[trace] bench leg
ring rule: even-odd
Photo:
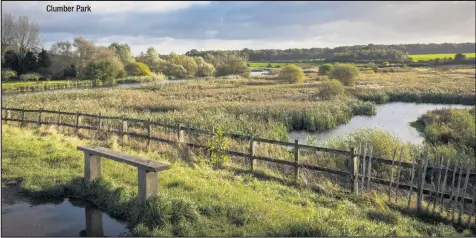
[[[147,170],[139,168],[138,171],[138,199],[140,203],[145,203],[148,198],[152,197],[157,196],[158,190],[158,172],[147,171]]]
[[[84,166],[85,164],[84,171],[85,179],[87,182],[91,182],[100,177],[101,173],[101,157],[96,155],[92,155],[87,153],[84,153]]]
[[[103,228],[102,213],[101,211],[95,208],[91,207],[91,205],[90,204],[86,204],[85,208],[86,222],[86,235],[90,237],[100,237],[104,236]]]

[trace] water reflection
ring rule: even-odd
[[[29,203],[18,203],[2,207],[2,236],[68,236],[91,237],[114,236],[123,236],[128,234],[126,225],[119,221],[112,218],[100,210],[92,204],[81,200],[73,199],[67,199],[57,205],[52,204],[32,205]]]

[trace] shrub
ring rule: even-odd
[[[148,66],[143,63],[139,62],[130,62],[125,68],[126,71],[129,76],[150,76],[151,74],[151,72]]]
[[[343,84],[339,81],[334,79],[335,80],[332,80],[324,82],[321,84],[321,88],[318,94],[319,97],[325,99],[329,99],[336,96],[340,95],[343,93],[344,93],[345,88]]]
[[[42,76],[36,73],[26,73],[28,74],[24,74],[20,75],[20,80],[23,81],[38,81],[40,78]]]
[[[114,84],[119,70],[117,67],[116,63],[111,59],[103,59],[98,61],[90,63],[86,68],[84,75],[85,77],[93,80],[93,85],[98,86],[96,85],[105,84]]]
[[[384,68],[385,67],[389,67],[390,66],[389,61],[388,63],[387,61],[383,63]]]
[[[331,64],[323,64],[325,65],[321,65],[319,68],[319,74],[324,75],[328,75],[332,70],[333,69],[333,65]]]
[[[369,62],[371,63],[368,63],[368,69],[369,67],[372,71],[373,69],[373,72],[378,72],[379,70],[378,66],[373,62]]]
[[[278,78],[292,83],[302,83],[304,80],[304,74],[301,68],[293,64],[289,65],[287,65],[280,70]]]
[[[230,150],[231,143],[230,139],[224,136],[224,134],[223,130],[221,126],[218,126],[218,128],[215,132],[213,138],[208,141],[207,146],[211,153],[210,157],[210,161],[213,166],[217,168],[221,168],[229,159],[230,158],[226,152],[229,148]]]
[[[340,81],[346,86],[351,86],[355,85],[355,81],[356,77],[360,74],[360,70],[352,64],[336,64],[333,69],[330,73],[330,75],[329,75],[331,79],[336,79]]]
[[[1,78],[3,81],[7,81],[11,79],[12,78],[17,76],[17,72],[13,70],[9,69],[3,69],[1,72]]]

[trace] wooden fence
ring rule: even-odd
[[[449,161],[442,157],[431,159],[428,153],[422,157],[417,157],[411,162],[402,161],[403,147],[399,152],[395,148],[392,160],[374,157],[371,145],[359,145],[349,151],[299,144],[298,139],[293,143],[224,132],[223,136],[247,143],[248,147],[246,152],[228,150],[222,151],[231,156],[245,159],[252,173],[255,161],[264,161],[276,164],[292,167],[295,183],[299,182],[300,170],[305,169],[312,171],[326,172],[351,181],[350,190],[355,194],[366,190],[375,189],[379,186],[388,187],[388,200],[397,202],[400,193],[407,192],[408,206],[409,208],[416,199],[416,208],[421,211],[429,211],[432,204],[434,214],[438,204],[442,213],[442,207],[448,207],[447,214],[454,214],[455,209],[458,209],[458,220],[460,224],[464,211],[467,215],[467,223],[471,224],[472,218],[475,212],[476,178],[471,161],[458,161],[452,168]],[[161,142],[173,145],[179,144],[190,147],[207,149],[207,145],[184,141],[184,132],[205,135],[215,135],[214,131],[186,127],[180,124],[173,125],[149,120],[145,120],[114,116],[97,115],[78,112],[69,112],[40,109],[27,109],[2,107],[2,120],[19,122],[22,126],[29,122],[39,125],[54,125],[73,128],[76,134],[80,128],[95,131],[105,131],[117,134],[146,140],[148,145],[153,141]],[[300,152],[304,150],[310,152],[321,152],[338,155],[344,157],[348,166],[348,171],[314,165],[300,161]],[[255,150],[256,143],[265,143],[284,146],[291,148],[294,159],[286,160],[256,155]],[[153,136],[153,128],[161,127],[173,131],[178,136],[174,139]],[[378,178],[376,168],[380,166],[390,166],[390,179]],[[105,120],[115,121],[117,128],[102,126]],[[141,125],[142,129],[138,131],[129,130],[129,125],[134,123]],[[88,121],[96,125],[86,125],[82,123],[83,119]],[[69,123],[62,119],[66,116],[70,117]],[[36,114],[27,118],[25,113]],[[44,119],[46,114],[50,115],[49,120]],[[406,183],[401,178],[410,178]],[[425,209],[424,206],[424,200],[427,205]]]
[[[101,87],[99,86],[94,86],[92,82],[90,81],[72,81],[68,83],[47,84],[49,83],[40,84],[34,85],[36,84],[19,86],[14,86],[14,85],[6,87],[4,86],[2,89],[2,94],[13,94],[22,93],[35,92],[53,90],[67,89],[78,88],[88,88]]]

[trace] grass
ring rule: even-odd
[[[454,60],[455,54],[416,54],[414,55],[409,55],[413,60],[414,62],[423,61],[433,60],[437,58],[441,59],[446,58],[453,58]],[[475,53],[464,53],[464,54],[466,57],[467,58],[475,58]]]
[[[435,223],[423,221],[419,218],[403,214],[397,210],[389,209],[380,198],[370,195],[356,197],[342,195],[320,194],[304,188],[289,187],[274,181],[261,180],[246,174],[237,174],[230,170],[215,170],[205,165],[199,165],[193,168],[183,162],[178,161],[172,156],[163,156],[153,151],[143,152],[127,147],[120,149],[114,141],[102,142],[75,138],[62,135],[53,127],[32,130],[3,124],[2,129],[2,181],[22,178],[21,191],[30,196],[46,199],[66,197],[86,198],[113,216],[120,218],[128,222],[133,231],[133,236],[475,236],[470,230],[457,230],[453,226],[440,222]],[[162,172],[159,181],[160,197],[140,207],[135,201],[137,194],[137,177],[135,168],[122,164],[106,160],[102,166],[103,178],[88,190],[82,182],[83,166],[82,154],[76,150],[76,146],[90,143],[95,144],[173,164],[170,170]]]
[[[372,115],[376,112],[374,105],[370,102],[365,103],[348,96],[322,101],[316,95],[322,83],[313,81],[300,85],[285,83],[272,80],[258,80],[238,79],[222,80],[215,79],[211,80],[191,80],[183,83],[165,84],[131,89],[93,89],[85,91],[63,92],[48,92],[37,94],[8,96],[4,98],[4,106],[13,107],[38,108],[42,107],[54,110],[87,112],[95,114],[112,115],[125,115],[139,119],[149,118],[171,124],[181,123],[185,125],[210,130],[221,125],[225,131],[274,139],[287,140],[287,131],[294,129],[306,129],[312,131],[326,130],[347,122],[355,115]]]
[[[434,110],[426,113],[419,118],[415,124],[419,124],[427,142],[434,144],[458,144],[470,148],[476,149],[476,137],[475,133],[476,128],[475,123],[475,108],[471,109],[448,109]]]
[[[15,86],[24,86],[42,84],[66,84],[70,82],[69,80],[53,80],[49,81],[9,81],[2,81],[2,87]]]
[[[441,103],[474,105],[476,100],[475,79],[476,71],[473,65],[469,67],[449,67],[427,68],[419,68],[413,69],[407,72],[383,73],[361,73],[357,81],[357,87],[347,90],[361,100],[370,101],[380,104],[395,101],[425,103]]]

